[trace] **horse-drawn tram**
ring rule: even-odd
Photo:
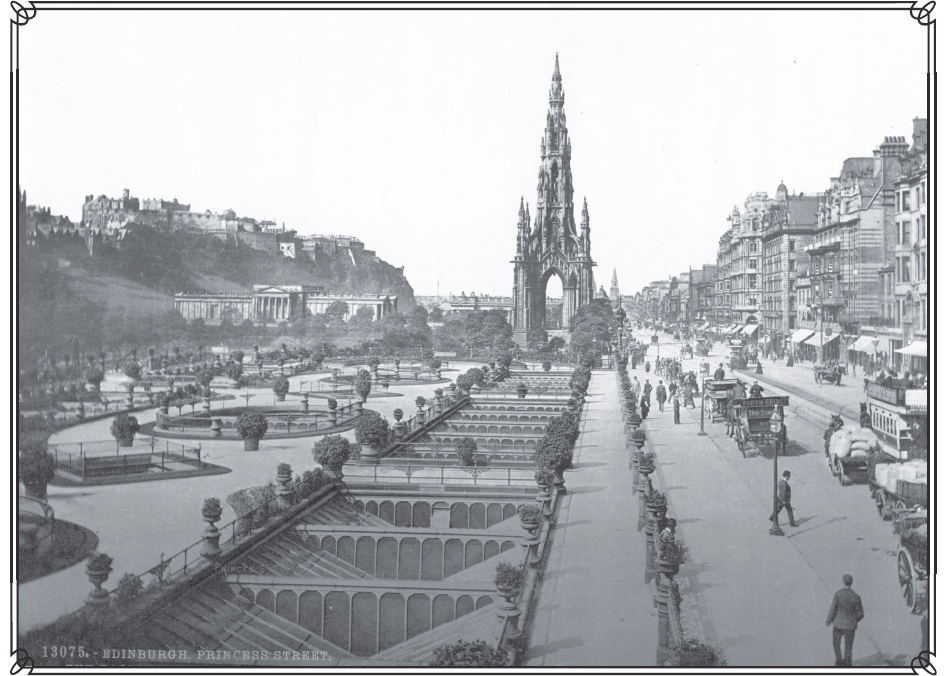
[[[778,425],[780,431],[774,431],[771,421],[774,409],[778,409],[780,421],[784,418],[784,408],[789,405],[789,396],[752,397],[731,401],[732,415],[736,421],[735,436],[739,449],[744,458],[759,455],[758,445],[762,443],[773,444],[775,453],[786,449],[787,441],[784,425]]]
[[[730,393],[738,383],[740,379],[725,379],[715,380],[711,378],[705,378],[703,382],[705,402],[705,407],[708,407],[710,411],[710,423],[726,422],[728,414],[728,405],[731,397]]]

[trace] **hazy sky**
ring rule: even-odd
[[[774,192],[781,179],[794,191],[823,191],[848,156],[869,156],[886,134],[910,137],[912,118],[926,116],[926,31],[903,12],[818,11],[713,12],[523,11],[483,12],[42,12],[21,31],[21,183],[30,200],[79,221],[84,194],[119,196],[126,184],[135,197],[177,198],[197,211],[233,209],[241,215],[282,222],[302,233],[351,234],[405,273],[416,291],[511,293],[519,196],[534,206],[539,155],[555,53],[559,52],[572,154],[577,219],[587,196],[597,283],[608,287],[614,265],[623,293],[713,260],[729,211],[752,191]]]

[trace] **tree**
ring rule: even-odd
[[[428,321],[438,323],[443,321],[444,315],[443,310],[439,307],[434,307],[428,314]]]
[[[507,657],[503,651],[495,649],[482,640],[478,640],[471,642],[462,639],[455,642],[438,647],[433,651],[431,660],[427,666],[440,667],[498,667],[507,666]]]
[[[362,444],[365,444],[378,451],[387,444],[389,436],[389,426],[387,420],[375,414],[363,414],[358,420],[355,433],[357,441]]]
[[[312,454],[315,461],[323,467],[337,473],[341,471],[344,465],[350,458],[352,454],[352,446],[349,440],[339,435],[328,435],[314,443]]]
[[[324,314],[329,318],[341,322],[349,313],[350,309],[348,304],[343,301],[337,300],[330,304],[327,308]]]

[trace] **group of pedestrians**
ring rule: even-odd
[[[825,625],[832,627],[832,644],[835,655],[835,667],[851,667],[853,646],[856,628],[865,615],[860,596],[852,589],[853,577],[847,573],[842,576],[843,587],[834,594]],[[694,407],[693,395],[698,392],[696,375],[692,372],[670,378],[667,387],[662,379],[654,389],[646,377],[644,386],[640,385],[636,376],[632,380],[632,392],[637,399],[640,395],[642,418],[646,418],[650,407],[650,395],[653,390],[660,411],[664,412],[664,405],[669,397],[673,400],[675,423],[679,423],[679,412],[681,397],[685,406]],[[791,470],[784,470],[777,486],[777,497],[769,520],[774,521],[785,508],[790,527],[798,527],[792,505]],[[755,379],[748,391],[742,380],[738,379],[736,386],[730,391],[730,400],[761,397],[764,389]],[[724,380],[727,375],[722,362],[713,373],[714,380]],[[887,384],[894,384],[902,386],[918,386],[910,381],[912,385],[902,385],[896,374],[890,373]],[[733,435],[737,421],[728,414],[728,435]],[[674,538],[674,528],[669,528],[662,532],[662,537]],[[650,372],[650,363],[646,363],[646,372]],[[883,373],[877,381],[882,382]],[[905,374],[905,378],[910,378],[910,374]]]

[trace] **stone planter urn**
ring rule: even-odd
[[[679,564],[661,558],[657,558],[656,562],[659,572],[663,574],[672,580],[675,575],[679,573],[680,568]]]
[[[244,438],[244,451],[259,451],[259,446],[260,440],[256,438]]]
[[[204,532],[201,554],[204,558],[211,559],[217,558],[221,552],[219,545],[220,532],[215,526],[215,522],[219,520],[223,511],[218,504],[215,509],[212,505],[205,504],[202,510],[202,518],[208,524]]]
[[[539,527],[539,518],[525,518],[520,514],[520,526],[526,531],[526,535],[523,540],[523,545],[526,550],[526,559],[531,567],[536,567],[540,561],[537,550],[538,548],[539,538],[536,532]]]
[[[563,474],[561,471],[557,471],[555,474],[554,484],[559,491],[560,495],[564,495],[566,493],[566,489]]]
[[[301,403],[301,410],[308,413],[309,407],[309,393],[303,393]]]
[[[209,396],[205,396],[203,399],[202,409],[209,417],[211,408],[211,400]]]
[[[133,446],[134,437],[129,437],[127,438],[121,438],[117,439],[118,446],[121,448],[128,448]]]
[[[393,413],[393,416],[396,421],[396,422],[400,422],[402,420],[403,416],[403,411],[400,411],[400,410]]]
[[[99,566],[94,566],[91,561],[87,562],[85,571],[88,578],[94,587],[85,603],[91,606],[102,607],[109,605],[110,597],[108,592],[102,588],[102,584],[106,582],[112,570],[111,565]]]
[[[218,438],[222,436],[223,423],[221,418],[213,418],[210,428],[213,434],[213,436]]]
[[[276,479],[277,487],[275,490],[277,496],[277,505],[280,510],[285,510],[291,508],[291,490],[288,485],[292,480],[292,472],[290,471],[281,473],[277,473]]]

